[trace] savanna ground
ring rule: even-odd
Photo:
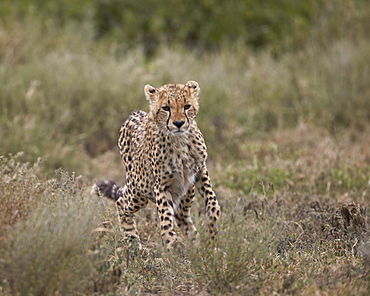
[[[89,22],[73,23],[57,26],[50,22],[40,22],[29,16],[7,16],[0,28],[0,198],[0,295],[190,295],[285,295],[370,295],[370,255],[369,220],[370,186],[370,45],[368,33],[369,4],[358,10],[347,1],[341,1],[343,15],[334,20],[344,20],[348,31],[325,42],[318,40],[318,28],[312,30],[312,38],[298,49],[280,52],[267,47],[256,51],[240,45],[215,51],[190,50],[178,45],[163,45],[149,58],[140,44],[126,50],[111,39],[96,40]],[[207,141],[209,153],[208,165],[214,187],[223,209],[218,236],[214,242],[207,240],[203,200],[198,196],[192,208],[193,219],[202,236],[196,244],[186,241],[183,252],[171,254],[162,249],[155,207],[151,205],[137,214],[137,224],[145,250],[122,243],[114,206],[111,202],[90,194],[91,185],[98,179],[114,179],[123,185],[124,172],[115,142],[120,125],[134,109],[149,110],[142,90],[146,83],[157,86],[167,83],[185,82],[190,79],[198,81],[201,87],[201,107],[197,121]]]

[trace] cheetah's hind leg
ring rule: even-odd
[[[115,181],[111,180],[101,180],[94,185],[91,192],[101,196],[104,196],[115,201],[118,214],[120,222],[120,228],[123,235],[123,242],[127,242],[133,245],[138,245],[139,249],[141,249],[140,239],[136,228],[136,224],[134,218],[134,214],[139,209],[132,204],[132,199],[127,197],[125,193],[125,188],[118,185]]]

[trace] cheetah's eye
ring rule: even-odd
[[[191,105],[190,104],[186,104],[184,107],[185,111],[186,110],[190,109]]]
[[[162,109],[167,112],[170,111],[170,107],[168,106],[163,106]]]

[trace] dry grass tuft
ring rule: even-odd
[[[0,278],[6,290],[13,295],[49,295],[58,293],[65,294],[81,292],[85,291],[89,278],[92,274],[94,265],[100,260],[99,254],[91,251],[94,245],[94,228],[98,226],[102,206],[100,202],[85,193],[81,178],[60,171],[55,179],[45,180],[39,178],[36,174],[39,168],[40,162],[33,165],[19,161],[21,154],[2,159],[1,189],[2,193],[1,222],[1,246],[2,250],[0,258],[1,267]]]

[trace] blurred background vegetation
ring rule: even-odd
[[[143,86],[147,83],[157,86],[166,83],[178,83],[193,79],[201,84],[203,105],[198,121],[209,145],[211,159],[216,155],[222,155],[230,160],[238,160],[243,154],[243,142],[252,137],[268,137],[269,131],[294,126],[303,121],[323,127],[335,135],[342,128],[352,128],[363,131],[370,120],[370,34],[370,5],[368,0],[323,0],[301,1],[285,0],[269,1],[241,0],[223,1],[208,0],[179,2],[168,0],[155,1],[105,0],[59,0],[55,1],[35,0],[3,0],[0,4],[0,137],[0,154],[14,153],[24,150],[26,160],[35,161],[39,156],[48,157],[46,166],[51,172],[60,167],[78,170],[87,157],[95,157],[116,147],[117,130],[133,109],[148,109],[142,93]]]
[[[301,48],[309,41],[314,40],[323,43],[330,42],[339,37],[347,37],[350,33],[354,39],[370,27],[364,23],[367,17],[368,9],[366,0],[347,1],[349,0],[327,1],[318,0],[306,1],[279,0],[275,1],[236,0],[228,1],[205,0],[197,1],[183,1],[163,0],[159,1],[147,0],[132,1],[128,0],[96,0],[68,1],[22,0],[18,1],[4,0],[1,5],[1,16],[17,15],[21,19],[29,16],[39,19],[44,25],[52,23],[60,28],[71,22],[90,22],[93,27],[93,33],[96,38],[109,38],[119,42],[122,47],[127,48],[142,45],[147,53],[154,53],[160,44],[180,44],[193,49],[214,51],[224,47],[233,47],[238,44],[245,45],[255,49],[271,46],[278,52],[282,50],[296,50]]]

